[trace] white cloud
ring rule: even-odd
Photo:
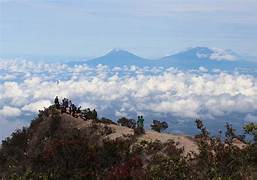
[[[208,72],[208,69],[204,67],[200,66],[202,67],[199,67],[199,71],[202,72]]]
[[[118,117],[125,115],[133,117],[140,113],[150,117],[152,116],[165,117],[177,117],[180,119],[193,119],[197,117],[212,119],[226,117],[234,113],[240,113],[246,119],[253,118],[248,114],[254,114],[257,110],[257,78],[251,75],[235,74],[226,73],[219,70],[214,74],[207,73],[206,69],[202,68],[194,72],[177,70],[172,68],[168,69],[158,68],[149,68],[127,67],[110,69],[105,66],[99,66],[94,69],[84,66],[68,67],[65,65],[52,65],[46,64],[42,65],[34,63],[22,62],[12,62],[0,63],[0,71],[3,69],[11,74],[19,72],[19,80],[10,82],[8,81],[0,83],[0,115],[6,117],[11,110],[16,113],[9,113],[18,116],[26,114],[36,114],[38,110],[49,106],[56,95],[62,98],[67,97],[73,100],[75,104],[82,105],[84,109],[85,107],[96,108],[99,114],[108,117],[111,115]]]
[[[209,58],[209,54],[201,53],[197,52],[196,55],[197,57],[201,59],[208,58]]]
[[[43,110],[45,108],[49,107],[51,104],[52,103],[48,100],[39,100],[41,101],[34,102],[24,106],[22,109],[23,111],[38,112],[39,110]]]
[[[6,98],[12,98],[19,97],[23,95],[23,92],[21,88],[20,88],[18,83],[16,82],[4,82],[2,88],[1,87],[2,92],[2,96]]]
[[[7,74],[5,75],[0,75],[0,80],[2,80],[6,81],[16,79],[16,76],[14,75]]]
[[[153,68],[154,75],[150,73],[151,69],[146,70],[135,67],[126,67],[113,71],[107,67],[99,65],[96,69],[91,69],[85,66],[77,66],[72,68],[60,65],[56,70],[57,66],[41,65],[25,62],[19,65],[24,68],[19,70],[23,75],[24,80],[20,82],[7,82],[0,84],[0,88],[3,93],[2,100],[11,104],[21,107],[22,111],[28,111],[35,112],[51,104],[51,99],[57,95],[61,97],[69,97],[75,100],[84,106],[101,107],[102,103],[110,103],[110,107],[117,104],[123,107],[125,103],[121,103],[125,101],[133,108],[125,109],[132,112],[145,111],[143,110],[161,113],[169,113],[181,117],[188,117],[193,118],[200,115],[202,111],[208,112],[210,116],[220,116],[237,111],[245,113],[256,109],[255,105],[256,101],[257,91],[256,78],[244,75],[236,75],[219,72],[219,74],[206,74],[208,70],[202,67],[198,70],[205,73],[200,75],[197,73],[180,71],[172,69],[165,70],[163,69]],[[11,71],[18,65],[15,63],[11,64],[6,63],[5,69]],[[26,67],[31,67],[31,73],[37,72],[37,76],[25,76],[28,72]],[[57,80],[64,74],[68,76],[57,83]],[[120,76],[117,71],[121,71],[126,75]],[[141,73],[135,76],[130,74],[131,72],[135,73],[139,72]],[[240,103],[245,105],[240,108]],[[74,73],[76,73],[76,78],[74,78]],[[244,107],[249,107],[247,111]]]
[[[0,108],[0,116],[9,117],[16,117],[21,115],[21,110],[17,108],[8,106],[4,106],[1,110]]]
[[[120,118],[123,117],[128,117],[128,114],[126,112],[122,111],[115,111],[115,116]]]
[[[218,61],[234,61],[238,59],[236,55],[235,55],[231,52],[227,50],[216,48],[211,48],[210,51],[212,52],[197,52],[196,55],[198,58],[203,59],[208,59]]]
[[[216,73],[220,73],[222,71],[219,69],[212,69],[212,72]]]
[[[237,60],[237,57],[234,55],[225,50],[216,48],[211,49],[213,50],[213,52],[210,56],[209,58],[212,60],[222,61],[221,60],[233,61]]]
[[[193,118],[197,118],[200,106],[198,105],[200,105],[196,99],[178,99],[178,100],[171,101],[173,100],[165,100],[159,103],[153,103],[146,106],[146,109],[148,109],[155,112],[172,113],[177,116],[180,117],[186,117]]]
[[[245,117],[245,121],[248,122],[252,122],[257,123],[257,116],[250,114],[249,114]]]

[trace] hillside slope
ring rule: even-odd
[[[165,143],[169,141],[167,140],[172,140],[178,143],[178,147],[184,147],[186,153],[191,152],[189,151],[197,152],[198,149],[194,139],[187,136],[181,135],[176,135],[164,133],[159,133],[155,131],[150,130],[146,130],[145,133],[137,137],[138,141],[147,141],[152,142],[157,140],[163,142],[161,143]],[[76,128],[81,130],[85,129],[91,125],[93,121],[94,120],[88,120],[86,121],[81,118],[75,118],[68,114],[62,114],[61,117],[61,124],[62,124],[67,128]],[[127,127],[112,124],[106,125],[107,124],[98,123],[101,125],[105,125],[111,128],[112,128],[113,132],[107,136],[108,138],[113,139],[114,139],[130,135],[134,135],[134,130]]]
[[[50,107],[39,113],[38,117],[33,120],[28,128],[24,128],[13,133],[10,137],[3,141],[0,150],[0,179],[77,179],[136,179],[140,180],[149,179],[197,179],[221,179],[225,178],[230,179],[237,179],[243,177],[253,177],[255,170],[256,144],[243,148],[233,143],[234,135],[230,133],[226,135],[225,142],[218,138],[211,137],[206,133],[203,125],[199,126],[202,132],[195,142],[195,138],[179,135],[168,134],[147,130],[142,134],[129,128],[121,126],[107,119],[93,120],[85,120],[81,118],[76,118],[69,114],[61,112],[53,106]],[[248,166],[250,162],[253,166]]]

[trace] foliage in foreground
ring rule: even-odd
[[[162,122],[158,120],[153,120],[153,122],[151,126],[151,129],[157,131],[158,132],[162,132],[160,131],[164,130],[168,128],[168,126],[167,122],[164,121]]]
[[[196,137],[200,152],[185,154],[183,148],[178,148],[176,143],[172,141],[166,143],[141,141],[141,143],[135,143],[136,137],[131,136],[123,139],[110,140],[102,137],[110,133],[110,129],[97,124],[93,124],[85,130],[71,129],[62,128],[60,124],[60,114],[55,108],[50,108],[39,113],[39,117],[31,123],[30,128],[24,128],[13,133],[12,136],[3,141],[0,151],[0,179],[256,179],[257,161],[257,146],[256,142],[257,132],[257,126],[253,124],[248,125],[244,127],[247,134],[253,136],[253,141],[247,143],[243,149],[233,143],[238,137],[233,129],[230,125],[226,125],[227,131],[224,139],[219,136],[215,137],[211,137],[201,120],[197,120],[196,124],[201,133]],[[47,118],[50,119],[48,126],[44,126]],[[42,127],[47,127],[43,130],[42,131]]]

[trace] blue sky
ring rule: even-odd
[[[215,47],[227,49],[232,49],[236,52],[253,56],[257,56],[257,0],[251,0],[146,0],[34,0],[0,0],[0,55],[20,55],[24,54],[43,55],[52,55],[73,56],[92,57],[101,55],[113,48],[121,48],[126,49],[144,57],[152,58],[159,57],[171,52],[175,52],[188,47],[201,46]]]

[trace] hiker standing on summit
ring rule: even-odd
[[[140,118],[139,124],[141,129],[142,128],[143,130],[144,126],[144,119],[142,115]]]
[[[137,125],[138,128],[142,128],[143,130],[144,126],[144,121],[143,116],[138,116]]]
[[[139,128],[140,116],[138,116],[137,124],[137,128],[138,126]]]
[[[60,105],[59,100],[57,95],[54,100],[55,107],[58,109],[60,108]]]

